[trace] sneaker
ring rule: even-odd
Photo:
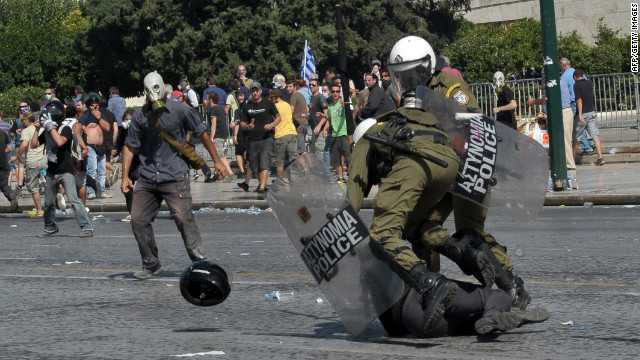
[[[266,199],[266,190],[264,189],[259,189],[258,191],[257,198],[260,199],[264,199],[262,200]]]
[[[240,182],[236,184],[238,185],[237,186],[241,188],[243,191],[248,192],[249,190],[249,185],[245,182]]]
[[[62,194],[58,193],[56,196],[57,198],[57,208],[61,211],[65,211],[66,209],[66,202],[64,197]]]
[[[191,177],[194,181],[198,179],[200,175],[196,172],[194,172]]]
[[[337,181],[338,184],[341,185],[346,185],[346,180],[344,179],[340,179],[340,177]]]
[[[126,217],[121,220],[121,222],[123,222],[130,223],[131,221],[131,215],[127,215]]]
[[[229,183],[237,179],[236,175],[234,174],[229,174],[221,181],[224,183]]]
[[[103,193],[100,197],[101,198],[106,199],[108,198],[112,198],[113,197],[112,195]]]
[[[59,229],[56,227],[54,231],[49,232],[45,230],[42,234],[38,235],[38,237],[43,238],[49,237],[53,235],[54,234],[58,233]]]
[[[479,334],[487,334],[494,331],[507,331],[529,323],[537,323],[545,321],[549,318],[549,314],[545,308],[531,308],[530,309],[524,310],[513,309],[509,312],[505,312],[492,316],[482,318],[476,321],[474,327]]]
[[[81,238],[89,237],[93,237],[93,230],[83,230],[80,235]]]
[[[17,186],[13,189],[12,194],[12,196],[15,198],[20,198],[22,194],[22,186]]]
[[[140,280],[145,280],[150,278],[154,275],[156,275],[162,272],[162,268],[160,265],[154,270],[152,270],[144,268],[141,270],[134,273],[133,276],[134,277]]]
[[[596,163],[596,165],[600,166],[605,164],[605,160],[603,158],[599,158]]]
[[[88,199],[86,200],[91,200],[96,199],[96,194],[92,193],[90,194],[88,194],[86,198]]]

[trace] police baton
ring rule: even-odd
[[[412,154],[417,155],[440,166],[444,168],[448,168],[448,162],[424,152],[409,145],[405,143],[399,142],[395,142],[388,140],[376,137],[365,133],[362,137],[368,140],[374,142],[387,146],[406,154]]]

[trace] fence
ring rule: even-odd
[[[640,122],[638,111],[640,104],[640,96],[638,78],[634,73],[616,73],[614,74],[601,74],[588,76],[594,84],[596,108],[600,128],[632,128],[637,129]],[[542,78],[514,80],[507,81],[514,94],[515,99],[518,105],[516,112],[518,119],[531,119],[535,118],[536,113],[542,110],[541,106],[532,107],[527,104],[528,97],[539,98],[542,94]],[[487,83],[469,84],[485,115],[493,117],[492,110],[496,105],[495,84]]]

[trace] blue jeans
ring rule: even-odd
[[[87,166],[87,175],[95,179],[101,188],[101,192],[104,193],[105,189],[106,175],[106,155],[98,156],[94,148],[90,146],[88,147]],[[87,194],[95,194],[95,189],[87,185]]]
[[[331,146],[332,138],[331,132],[328,132],[327,136],[325,139],[325,143],[323,155],[323,159],[327,167],[331,168],[330,163],[330,150]]]
[[[593,141],[594,140],[588,139],[587,131],[584,131],[583,134],[582,138],[580,142],[580,147],[585,151],[589,152],[593,152],[594,151],[593,144],[594,144]]]
[[[89,230],[93,231],[93,227],[90,221],[84,205],[77,194],[76,185],[74,174],[70,173],[59,174],[55,175],[47,170],[46,174],[44,215],[45,229],[46,232],[54,232],[57,228],[55,215],[57,196],[59,185],[64,187],[67,197],[74,209],[77,221],[83,231]]]

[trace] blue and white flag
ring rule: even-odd
[[[310,75],[315,73],[316,71],[315,59],[310,48],[309,48],[307,40],[305,40],[305,46],[302,61],[301,78],[305,79],[305,81],[309,82]]]

